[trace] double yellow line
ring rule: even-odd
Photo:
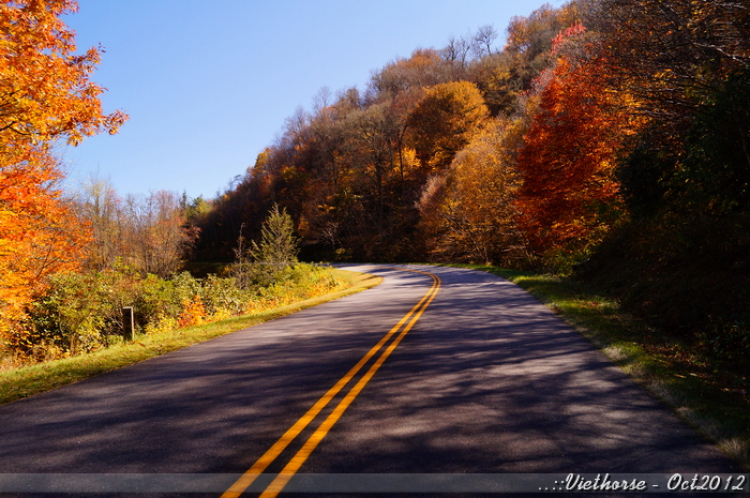
[[[425,274],[431,276],[433,280],[431,288],[413,308],[374,346],[361,359],[294,424],[223,494],[221,498],[238,498],[317,416],[327,405],[388,342],[400,329],[401,331],[339,403],[297,452],[260,496],[264,498],[271,498],[277,496],[288,482],[299,469],[341,416],[415,324],[435,297],[441,285],[441,280],[437,275],[416,270],[397,269],[399,270]]]

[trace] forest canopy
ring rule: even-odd
[[[320,92],[311,113],[301,109],[288,119],[280,138],[259,155],[254,166],[195,219],[203,234],[199,249],[204,256],[227,255],[242,223],[257,230],[263,215],[276,202],[293,216],[308,258],[371,260],[463,260],[519,266],[581,261],[615,228],[640,215],[661,216],[678,210],[683,217],[726,216],[747,209],[750,165],[747,104],[750,9],[745,2],[705,2],[694,0],[574,0],[558,8],[545,4],[527,17],[514,17],[506,28],[503,46],[493,25],[481,26],[474,35],[450,39],[442,49],[420,49],[375,71],[367,87]]]

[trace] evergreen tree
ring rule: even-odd
[[[274,204],[263,224],[260,244],[253,242],[252,256],[255,261],[272,265],[278,268],[298,262],[297,256],[299,252],[298,239],[294,234],[294,227],[292,219],[285,209],[280,210],[278,205]]]

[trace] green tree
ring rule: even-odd
[[[297,258],[299,251],[297,238],[294,233],[294,227],[292,218],[284,208],[280,210],[278,205],[274,204],[263,224],[260,245],[254,242],[251,253],[256,262],[266,263],[278,268],[298,262]]]

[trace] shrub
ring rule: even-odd
[[[278,269],[269,265],[255,264],[251,267],[253,285],[243,290],[238,287],[235,279],[210,275],[200,281],[185,271],[168,280],[150,274],[145,276],[125,266],[94,273],[56,275],[50,279],[49,289],[35,301],[28,311],[29,320],[18,327],[19,331],[5,345],[19,361],[41,361],[88,352],[122,342],[123,326],[122,307],[133,306],[137,330],[142,333],[168,332],[180,328],[241,315],[313,297],[340,287],[341,283],[326,270],[309,265],[299,264]]]
[[[249,293],[245,292],[238,288],[233,278],[222,278],[215,275],[209,275],[203,282],[201,292],[201,297],[206,307],[207,313],[214,317],[223,317],[234,316],[242,314],[247,304],[249,297]]]
[[[195,325],[199,325],[206,321],[207,316],[205,307],[201,298],[197,294],[191,299],[185,300],[182,305],[182,311],[177,319],[178,325],[182,328]]]
[[[32,304],[30,311],[30,322],[29,341],[36,347],[46,348],[51,346],[68,354],[91,351],[108,344],[111,336],[122,334],[122,307],[132,303],[139,290],[138,276],[126,268],[120,268],[96,273],[74,274],[61,274],[51,277],[49,289]],[[17,346],[17,352],[23,354],[25,348]]]

